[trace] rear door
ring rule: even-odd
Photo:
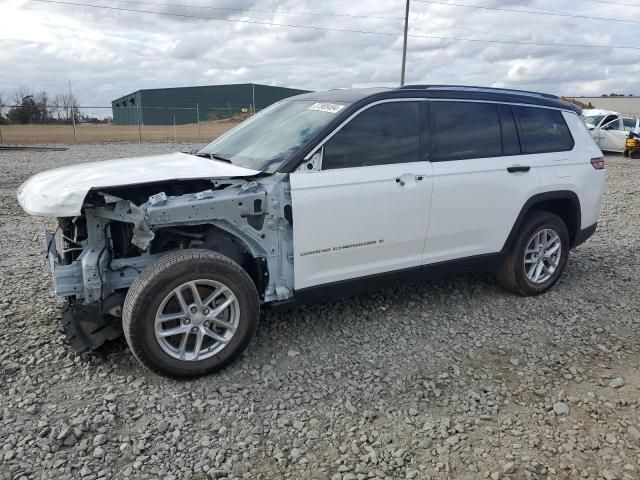
[[[542,187],[545,191],[560,190],[572,190],[575,183],[575,177],[576,167],[581,168],[588,159],[582,158],[581,154],[575,148],[575,141],[567,124],[565,115],[575,115],[571,113],[564,113],[560,110],[547,108],[518,106],[512,108],[516,120],[524,154],[523,158],[537,166]]]
[[[420,132],[426,120],[422,106],[426,102],[393,100],[375,104],[356,114],[328,139],[319,152],[322,156],[321,170],[300,171],[290,174],[293,214],[294,262],[295,285],[297,289],[420,266],[428,225],[432,178],[431,167],[424,157],[425,153]]]
[[[427,264],[496,252],[500,251],[525,201],[539,190],[538,164],[532,156],[521,154],[521,148],[511,107],[495,103],[451,100],[438,101],[432,100],[430,104],[430,157],[433,167],[433,192],[429,233],[425,247],[423,261]]]

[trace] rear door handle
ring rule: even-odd
[[[522,172],[526,172],[530,171],[530,166],[522,166],[516,165],[518,166],[513,166],[507,167],[507,171],[510,173]]]

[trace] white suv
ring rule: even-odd
[[[78,165],[41,173],[28,180],[17,193],[22,207],[31,214],[58,218],[58,230],[44,237],[56,295],[67,299],[62,321],[71,346],[80,351],[92,350],[123,332],[135,356],[150,370],[176,378],[207,374],[229,363],[245,349],[256,329],[261,304],[279,305],[312,300],[393,281],[472,271],[493,271],[508,290],[524,295],[540,294],[556,283],[566,265],[570,249],[585,241],[596,229],[605,177],[604,160],[575,107],[546,94],[472,87],[408,86],[397,89],[357,89],[305,94],[281,101],[247,120],[199,151]]]

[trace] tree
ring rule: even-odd
[[[1,90],[0,92],[0,121],[1,123],[4,119],[3,114],[4,116],[5,103],[6,105],[4,94]]]
[[[78,101],[72,93],[60,93],[55,96],[53,100],[53,104],[56,117],[57,120],[67,122],[71,122],[74,117],[77,123],[80,115]]]
[[[34,94],[31,90],[25,87],[19,87],[14,91],[11,103],[13,104],[6,113],[6,120],[16,123],[35,123],[52,122],[71,123],[74,118],[77,123],[80,117],[79,103],[73,94],[69,93],[62,93],[55,95],[52,99],[46,91],[42,91]],[[0,94],[0,119],[3,119],[3,112],[7,109],[6,104],[2,100],[3,96]]]
[[[37,121],[42,122],[47,121],[52,118],[49,106],[49,96],[46,91],[42,91],[34,96],[34,100],[39,110],[39,117]]]
[[[11,122],[23,124],[33,123],[39,119],[40,113],[37,105],[32,95],[27,95],[22,98],[20,103],[12,107],[9,111],[7,117]]]
[[[24,87],[19,87],[14,94],[14,105],[8,110],[7,119],[12,122],[24,124],[31,123],[40,123],[49,120],[48,103],[49,99],[47,93],[43,91],[35,95]]]
[[[21,86],[17,88],[14,92],[12,101],[14,106],[20,105],[25,97],[32,96],[33,96],[33,94],[31,90],[26,87],[22,86]]]

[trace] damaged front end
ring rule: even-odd
[[[288,299],[293,292],[293,258],[291,205],[289,184],[285,173],[252,178],[181,181],[96,189],[86,195],[80,216],[59,218],[57,231],[45,233],[45,245],[52,274],[55,294],[68,300],[62,319],[65,332],[73,348],[80,351],[92,350],[121,334],[120,316],[127,290],[142,271],[166,252],[190,248],[203,248],[219,252],[242,266],[250,275],[263,302]]]

